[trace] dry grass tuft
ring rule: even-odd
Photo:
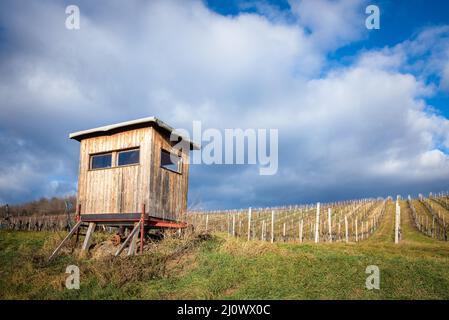
[[[112,282],[120,286],[128,282],[143,281],[159,278],[166,277],[174,270],[179,271],[183,269],[194,267],[195,256],[196,250],[201,242],[209,239],[209,236],[191,234],[182,239],[174,236],[167,236],[164,240],[151,242],[145,245],[143,254],[129,257],[125,255],[118,257],[114,257],[110,254],[94,254],[96,261],[89,263],[85,270],[86,276],[92,276],[96,278],[101,286],[106,286]],[[110,243],[107,250],[114,252],[117,248]],[[100,246],[106,246],[103,242]]]
[[[258,241],[245,241],[241,239],[235,238],[229,238],[224,242],[220,248],[221,251],[235,255],[251,257],[270,253],[274,253],[287,255],[289,252],[276,244],[274,245],[268,242]]]

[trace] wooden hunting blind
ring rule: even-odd
[[[149,117],[140,119],[72,133],[68,137],[80,141],[80,153],[77,204],[77,223],[67,237],[68,240],[75,233],[79,234],[79,227],[85,224],[89,224],[83,249],[87,249],[90,235],[97,224],[113,226],[134,226],[133,230],[123,245],[131,241],[132,236],[136,237],[140,228],[142,247],[146,228],[182,228],[187,226],[182,221],[187,208],[187,200],[189,165],[189,151],[200,147],[175,133],[174,129],[155,117]],[[173,148],[179,141],[183,142],[185,148]],[[172,142],[169,136],[173,136],[178,139]]]

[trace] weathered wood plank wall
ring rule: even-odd
[[[78,189],[78,200],[81,205],[81,213],[124,213],[139,212],[142,204],[148,202],[149,180],[149,172],[148,167],[151,160],[151,128],[141,128],[133,130],[127,131],[105,136],[88,138],[81,141],[80,152],[80,163]],[[89,170],[90,155],[95,154],[113,151],[117,151],[131,148],[140,148],[140,163],[137,165],[123,166],[103,169]],[[116,155],[114,152],[112,162],[116,162]]]
[[[153,154],[150,171],[150,180],[149,211],[151,215],[158,216],[170,219],[182,219],[181,215],[185,214],[187,207],[188,178],[189,170],[189,157],[188,153],[176,153],[182,158],[182,164],[181,173],[176,173],[161,167],[161,149],[175,153],[168,136],[161,134],[158,130],[153,130]]]
[[[78,201],[81,205],[81,214],[96,213],[125,213],[140,212],[142,204],[146,205],[146,211],[151,215],[171,219],[178,219],[187,211],[187,200],[189,165],[189,156],[188,152],[178,154],[182,159],[182,169],[180,174],[161,167],[161,148],[173,153],[172,145],[167,134],[163,134],[152,127],[144,127],[108,135],[92,137],[81,140],[80,147],[80,161],[78,185]],[[140,148],[140,165],[133,165],[100,169],[90,170],[90,156],[94,154],[118,151],[132,148]],[[112,164],[116,163],[116,153],[113,153]]]

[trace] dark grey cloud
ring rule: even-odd
[[[410,49],[440,43],[441,32],[431,32],[389,50],[361,53],[348,68],[326,60],[330,51],[364,36],[365,31],[356,29],[361,1],[333,1],[335,12],[345,11],[348,15],[332,14],[331,19],[323,21],[311,16],[291,20],[275,10],[269,12],[269,19],[256,13],[225,17],[211,11],[200,1],[107,1],[76,1],[81,10],[81,30],[73,31],[65,29],[65,2],[4,1],[0,15],[0,146],[0,202],[15,202],[75,192],[78,166],[78,143],[67,138],[69,132],[151,115],[157,116],[175,127],[190,129],[192,120],[201,120],[204,128],[279,128],[279,172],[273,176],[260,176],[256,165],[218,166],[192,165],[189,195],[191,203],[209,208],[224,207],[264,206],[391,194],[445,189],[449,171],[448,156],[439,150],[438,144],[448,145],[449,125],[447,119],[432,113],[424,101],[436,91],[424,79],[403,71],[413,67],[403,58]],[[292,1],[292,15],[330,5],[325,1],[300,1],[297,8]],[[432,72],[445,75],[445,67],[440,48],[430,68]]]

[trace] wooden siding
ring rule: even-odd
[[[141,128],[111,135],[89,138],[81,141],[80,152],[80,170],[78,184],[78,200],[81,205],[81,209],[82,213],[125,213],[140,212],[143,203],[148,204],[149,180],[149,166],[151,155],[151,128]],[[107,168],[103,169],[89,170],[90,155],[98,153],[122,150],[136,147],[140,147],[140,155],[139,164],[135,165]],[[113,153],[112,164],[116,164],[116,153]]]
[[[172,152],[172,147],[167,135],[160,132],[152,127],[145,127],[107,135],[87,138],[80,141],[80,163],[78,185],[78,201],[81,205],[81,214],[132,213],[140,212],[142,204],[146,204],[147,212],[153,216],[169,219],[181,219],[187,208],[187,200],[189,165],[189,153],[180,154],[182,161],[182,169],[181,174],[161,168],[160,158],[161,148]],[[116,161],[116,151],[136,147],[140,147],[140,164],[120,167],[115,167]],[[90,155],[113,151],[112,168],[89,170],[90,160]]]
[[[178,154],[182,159],[182,166],[181,173],[174,172],[161,167],[161,149],[172,152],[172,146],[167,136],[162,134],[158,131],[153,129],[153,143],[152,147],[153,153],[150,172],[150,200],[149,213],[155,216],[170,219],[182,220],[182,215],[187,211],[187,195],[188,189],[189,159],[188,153]]]

